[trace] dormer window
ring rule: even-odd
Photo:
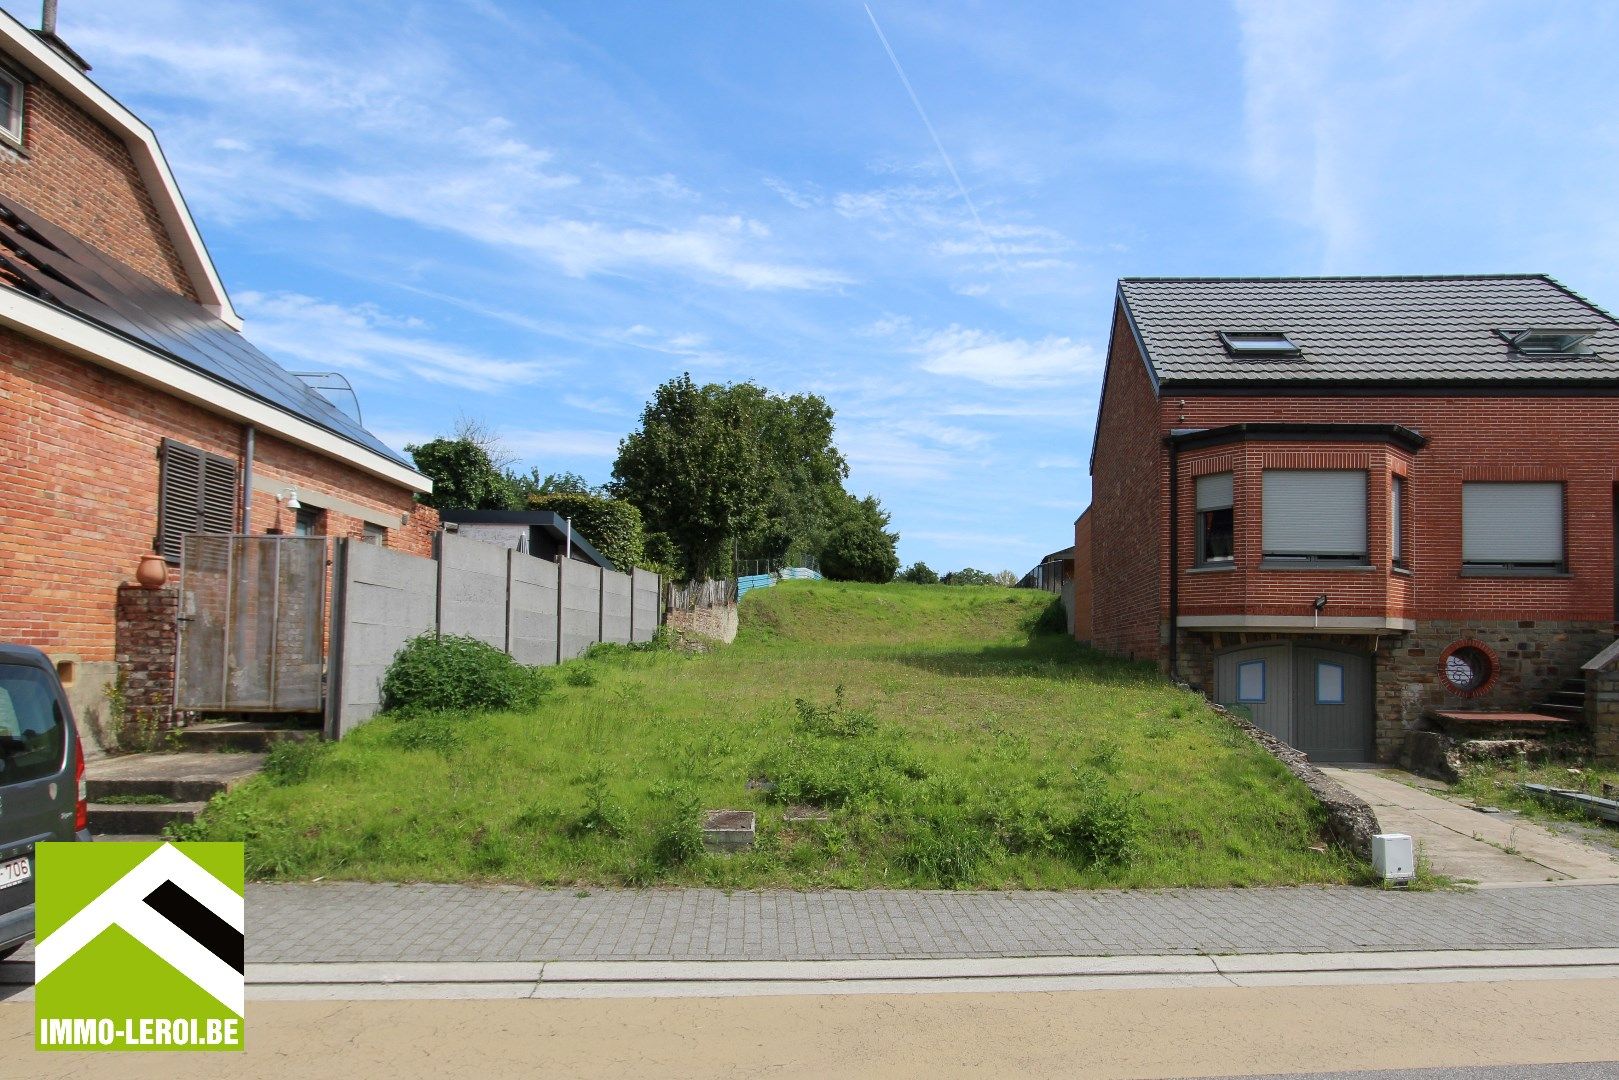
[[[16,76],[0,66],[0,135],[13,144],[20,146],[23,140],[23,123],[25,96],[24,83]]]
[[[1299,347],[1290,340],[1285,333],[1264,331],[1220,331],[1219,336],[1229,355],[1235,358],[1278,358],[1297,357],[1301,355]]]
[[[1528,355],[1547,356],[1587,355],[1590,351],[1589,339],[1595,335],[1596,330],[1561,328],[1518,328],[1497,330],[1497,334],[1516,352]]]

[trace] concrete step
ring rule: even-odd
[[[94,835],[131,834],[152,835],[159,834],[165,826],[175,822],[191,822],[200,814],[206,805],[202,800],[149,805],[145,804],[120,804],[90,803],[88,807],[89,828]]]
[[[1583,706],[1570,705],[1548,702],[1536,706],[1533,711],[1540,714],[1562,718],[1579,720],[1583,718],[1584,714]]]
[[[285,740],[302,740],[320,737],[319,729],[298,727],[270,721],[225,721],[196,723],[178,730],[177,740],[184,750],[207,752],[232,751],[266,751],[275,742]]]
[[[147,753],[107,758],[90,763],[86,771],[87,798],[94,802],[117,796],[163,796],[173,802],[204,801],[245,781],[262,768],[266,755],[255,752],[225,754],[192,751],[176,753]]]

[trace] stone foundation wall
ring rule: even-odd
[[[1597,759],[1606,764],[1619,764],[1619,662],[1614,662],[1601,669],[1586,671],[1586,702],[1587,716]]]
[[[108,725],[141,715],[153,716],[161,730],[175,725],[174,708],[178,599],[178,589],[172,586],[150,589],[125,584],[118,588],[116,632],[116,659],[125,679],[124,694],[126,717],[107,716]]]
[[[671,609],[665,615],[665,624],[674,630],[727,643],[734,641],[738,628],[738,607],[734,604],[689,610]]]
[[[1379,719],[1379,747],[1381,753],[1385,724],[1392,734],[1416,725],[1427,712],[1437,709],[1475,711],[1512,711],[1529,709],[1543,702],[1567,680],[1580,676],[1582,666],[1613,640],[1612,625],[1600,623],[1510,620],[1502,621],[1444,621],[1420,623],[1416,630],[1379,655],[1376,682],[1376,702]],[[1441,658],[1449,646],[1464,639],[1482,643],[1495,657],[1498,677],[1481,693],[1465,697],[1451,691],[1440,673]]]
[[[1507,620],[1503,621],[1437,621],[1420,623],[1413,632],[1383,636],[1181,632],[1176,677],[1207,695],[1214,687],[1214,654],[1233,648],[1275,642],[1289,637],[1373,656],[1376,756],[1381,762],[1399,761],[1408,731],[1418,727],[1426,714],[1437,709],[1477,711],[1512,711],[1533,708],[1565,682],[1581,674],[1581,666],[1614,640],[1611,625],[1602,623]],[[1465,639],[1485,645],[1496,659],[1497,677],[1483,692],[1467,698],[1452,692],[1441,677],[1441,660],[1448,646]],[[1606,754],[1619,754],[1619,678],[1616,674],[1612,690]]]

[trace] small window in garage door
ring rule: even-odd
[[[1317,661],[1315,681],[1316,689],[1316,704],[1344,704],[1344,667],[1340,664],[1324,661]]]
[[[1237,669],[1237,701],[1244,703],[1260,703],[1266,701],[1266,664],[1262,659],[1240,663]]]

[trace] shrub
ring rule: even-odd
[[[607,784],[608,773],[605,766],[598,764],[587,771],[584,777],[585,810],[569,827],[570,834],[576,837],[595,836],[621,837],[625,834],[627,816],[623,806],[612,797]]]
[[[670,794],[667,812],[655,825],[650,856],[653,863],[661,869],[671,869],[689,862],[703,853],[702,824],[703,820],[701,803],[695,793],[685,789],[677,789]]]
[[[499,649],[472,638],[452,635],[438,636],[429,631],[409,641],[392,662],[381,683],[383,710],[409,716],[438,712],[468,713],[532,708],[549,686],[549,676],[542,670],[521,665]]]
[[[919,876],[936,881],[948,888],[974,883],[983,862],[993,855],[992,837],[971,812],[957,806],[936,806],[915,818],[913,828],[900,850],[899,859],[904,866]]]
[[[267,780],[275,786],[288,786],[302,782],[314,775],[322,759],[334,744],[316,739],[301,741],[283,740],[272,743],[267,754],[262,771]]]
[[[1082,789],[1077,806],[1062,827],[1061,838],[1066,848],[1082,863],[1095,866],[1126,866],[1134,859],[1139,840],[1141,810],[1137,799],[1131,795],[1115,793],[1093,783]]]
[[[939,583],[940,579],[939,575],[924,562],[917,561],[897,574],[897,580],[910,583],[930,585]]]
[[[617,570],[625,572],[646,562],[644,525],[640,509],[626,501],[583,492],[559,492],[531,496],[528,501],[530,509],[551,511],[571,520],[573,529],[612,563]]]
[[[817,705],[802,699],[795,699],[795,707],[798,717],[798,727],[808,734],[838,738],[852,738],[870,734],[876,730],[877,722],[874,714],[868,710],[851,709],[846,706],[844,685],[840,684],[835,688],[835,701],[829,705]]]

